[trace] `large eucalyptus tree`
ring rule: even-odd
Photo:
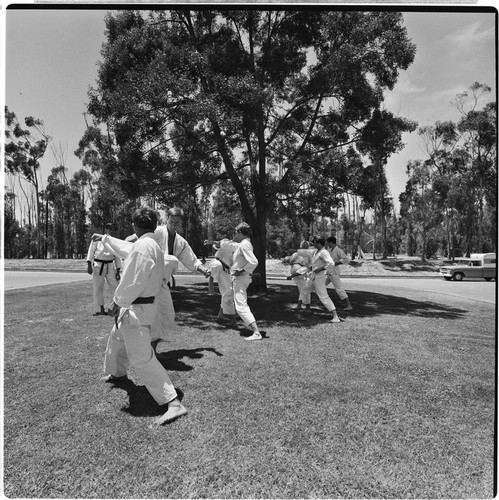
[[[271,202],[283,186],[290,192],[309,175],[318,186],[317,177],[331,178],[344,148],[354,143],[382,101],[384,90],[393,88],[400,72],[412,63],[416,49],[408,36],[401,13],[390,11],[253,8],[235,9],[182,8],[147,11],[127,10],[109,14],[106,19],[106,36],[96,88],[91,90],[88,110],[97,124],[102,123],[111,129],[116,139],[118,167],[127,174],[120,178],[126,191],[160,196],[167,191],[182,189],[187,184],[199,185],[222,178],[230,180],[240,200],[242,215],[252,228],[255,251],[260,263],[259,270],[265,285],[266,223]]]

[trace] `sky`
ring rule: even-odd
[[[79,8],[44,8],[38,4],[35,8],[9,9],[5,12],[5,103],[17,116],[21,122],[27,115],[42,119],[48,132],[53,138],[53,152],[47,152],[42,163],[43,178],[46,179],[57,158],[63,157],[70,176],[82,167],[79,159],[73,154],[85,129],[84,114],[89,86],[95,86],[101,46],[105,39],[104,8],[95,10]],[[432,11],[430,6],[420,7],[418,12],[404,12],[404,23],[417,50],[414,62],[406,71],[402,71],[393,90],[386,93],[384,107],[395,114],[418,122],[419,126],[434,125],[436,121],[459,120],[459,114],[449,103],[457,94],[466,90],[476,81],[493,87],[488,101],[496,100],[496,51],[495,12],[479,13],[477,7],[468,7],[466,12],[459,11],[448,4],[445,12]],[[387,177],[396,206],[399,194],[404,191],[407,179],[406,166],[409,160],[425,159],[417,133],[403,135],[404,150],[389,159],[386,169]],[[404,4],[399,4],[400,10],[404,10]]]

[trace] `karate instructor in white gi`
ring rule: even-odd
[[[159,425],[173,420],[187,413],[186,408],[181,404],[176,391],[165,369],[157,359],[150,342],[150,333],[151,325],[156,315],[158,305],[156,298],[161,290],[165,264],[163,252],[155,240],[153,233],[157,225],[157,213],[146,206],[135,211],[132,217],[135,233],[138,239],[134,243],[124,263],[121,280],[115,292],[112,306],[108,312],[117,318],[109,338],[105,356],[104,371],[109,374],[108,381],[114,381],[125,378],[128,366],[132,367],[140,381],[147,389],[159,405],[168,404],[168,411],[154,421]]]

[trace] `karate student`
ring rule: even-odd
[[[154,422],[159,425],[173,420],[187,413],[186,408],[181,404],[176,391],[165,369],[157,359],[150,343],[150,331],[158,306],[156,298],[161,290],[164,273],[164,254],[155,240],[153,233],[157,225],[157,214],[150,208],[144,207],[135,211],[132,218],[137,239],[126,258],[120,283],[115,292],[112,306],[109,313],[115,315],[115,323],[108,341],[104,364],[104,372],[110,374],[106,379],[111,382],[125,378],[128,366],[132,367],[140,381],[147,389],[159,405],[169,404],[167,411]]]
[[[166,225],[158,226],[154,233],[155,240],[157,241],[165,256],[173,256],[189,270],[193,272],[203,273],[208,278],[210,274],[208,270],[197,257],[194,253],[188,242],[176,232],[180,229],[184,212],[178,206],[168,209]],[[168,281],[163,283],[162,293],[159,298],[159,313],[153,326],[153,335],[157,338],[165,338],[168,331],[171,331],[175,326],[175,312]]]
[[[179,207],[174,207],[168,211],[167,221],[166,225],[158,226],[154,233],[154,238],[164,253],[166,263],[171,262],[171,257],[180,262],[190,271],[204,273],[207,278],[210,274],[209,271],[196,256],[187,241],[176,232],[181,227],[183,212]],[[171,272],[169,277],[165,276],[163,280],[161,291],[157,298],[158,306],[158,313],[151,329],[151,340],[154,341],[166,338],[168,333],[176,327],[175,320],[175,312],[170,290],[169,282],[173,275]],[[125,241],[106,236],[102,241],[106,244],[122,258],[125,258],[132,245],[131,241]],[[97,238],[102,235],[95,234],[93,237]],[[126,239],[134,239],[130,237]]]
[[[205,241],[205,245],[211,243],[216,250],[215,259],[210,264],[210,270],[211,276],[218,284],[221,297],[221,303],[217,319],[217,321],[228,324],[232,326],[237,326],[235,306],[234,302],[230,269],[233,263],[233,255],[239,244],[226,238],[219,241]]]
[[[258,262],[253,252],[253,247],[250,240],[250,226],[246,223],[241,223],[235,228],[235,232],[233,240],[239,244],[233,255],[233,263],[231,267],[232,285],[235,308],[237,313],[246,326],[252,330],[252,335],[244,339],[250,341],[257,340],[261,340],[262,336],[259,330],[255,319],[247,303],[247,289],[251,281],[251,273],[257,267]]]
[[[87,257],[87,270],[88,274],[92,275],[93,283],[94,302],[96,307],[100,309],[94,316],[107,314],[104,305],[104,285],[106,281],[112,295],[113,295],[120,279],[121,259],[117,256],[100,242],[92,240],[89,246]],[[105,233],[109,235],[111,224],[106,224]]]
[[[334,266],[334,262],[331,257],[325,246],[325,239],[317,237],[314,240],[315,251],[312,257],[311,265],[314,288],[315,292],[322,303],[331,314],[331,323],[340,323],[341,319],[339,318],[334,304],[328,294],[326,287],[326,270],[331,271]]]
[[[305,289],[306,277],[306,273],[311,270],[311,259],[313,252],[309,249],[309,245],[308,241],[302,241],[298,250],[289,257],[285,258],[284,262],[292,265],[291,274],[287,279],[293,279],[298,287],[299,293],[298,304],[297,302],[296,310],[301,310],[304,304],[306,312],[310,311],[311,297],[311,293]]]
[[[332,236],[326,239],[326,245],[335,265],[331,272],[328,274],[328,278],[333,285],[340,299],[345,302],[346,306],[347,307],[341,308],[346,311],[350,311],[353,309],[348,296],[343,287],[340,275],[340,265],[344,265],[348,263],[349,259],[343,250],[337,246],[337,242],[336,237]]]

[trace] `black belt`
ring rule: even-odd
[[[154,295],[149,297],[139,297],[135,299],[132,303],[133,304],[145,304],[154,303],[155,299]]]
[[[114,261],[112,260],[106,260],[96,259],[95,257],[94,261],[97,262],[101,263],[101,265],[99,275],[102,275],[103,270],[104,266],[104,264],[112,263]]]
[[[133,304],[141,304],[154,303],[156,297],[152,296],[148,296],[150,297],[139,297],[135,299],[132,303]],[[117,309],[114,314],[114,316],[116,328],[118,328],[118,319],[120,311],[120,309]]]

